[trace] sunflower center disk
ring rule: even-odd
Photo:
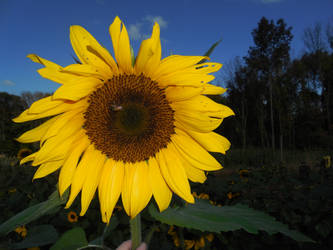
[[[148,110],[143,105],[134,103],[132,103],[124,107],[115,107],[116,109],[118,108],[120,112],[117,112],[115,117],[116,123],[116,124],[121,131],[125,134],[130,135],[138,135],[142,134],[149,124],[148,125],[149,117]]]
[[[161,149],[167,146],[174,131],[174,112],[170,106],[165,96],[165,91],[158,86],[158,83],[143,75],[131,75],[123,74],[109,79],[104,85],[92,93],[89,97],[89,105],[84,115],[85,120],[84,127],[89,138],[96,148],[109,157],[117,161],[129,162],[133,163],[145,160],[154,155]]]

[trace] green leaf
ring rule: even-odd
[[[204,55],[205,56],[209,57],[218,44],[223,40],[221,38],[220,40],[216,42],[208,49]],[[207,59],[202,59],[202,60],[197,63],[197,64],[201,64],[207,61]]]
[[[77,227],[70,230],[66,231],[50,249],[51,250],[75,250],[78,248],[83,247],[88,245],[88,242],[84,231],[81,227]]]
[[[51,225],[38,225],[28,230],[27,237],[19,243],[15,243],[11,244],[11,249],[18,249],[42,246],[54,243],[58,238],[58,234],[54,227]]]
[[[4,235],[7,234],[12,231],[16,228],[22,225],[28,224],[28,223],[37,219],[44,215],[54,211],[54,209],[64,204],[66,201],[68,197],[68,189],[65,193],[61,199],[59,196],[59,194],[57,190],[51,194],[48,200],[40,203],[28,208],[17,214],[11,218],[0,225],[0,235]]]
[[[160,213],[155,206],[151,204],[149,207],[149,211],[152,217],[164,223],[171,225],[178,225],[176,226],[191,228],[203,231],[215,232],[228,231],[232,231],[240,229],[243,229],[250,233],[257,234],[259,230],[265,231],[271,235],[280,232],[292,238],[297,241],[308,242],[314,242],[312,239],[294,230],[290,230],[288,226],[279,222],[274,218],[263,212],[255,210],[244,205],[227,206],[217,207],[210,204],[206,200],[196,199],[195,204],[187,204],[183,207],[169,208]]]

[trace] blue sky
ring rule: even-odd
[[[55,1],[39,0],[0,0],[0,28],[1,32],[0,47],[0,90],[19,95],[23,91],[36,91],[53,92],[59,85],[39,76],[36,70],[41,66],[32,62],[25,56],[31,52],[64,66],[73,63],[72,55],[74,55],[69,39],[69,25],[80,25],[86,28],[99,42],[113,53],[108,28],[117,14],[123,20],[130,34],[132,44],[134,51],[138,51],[140,41],[150,35],[152,27],[154,21],[158,21],[161,27],[162,51],[163,57],[171,54],[194,55],[202,55],[213,43],[222,38],[223,42],[218,46],[211,57],[212,61],[226,63],[237,56],[245,56],[252,43],[251,31],[256,27],[258,22],[262,16],[276,20],[283,17],[289,26],[293,27],[292,32],[294,36],[291,53],[294,58],[301,55],[303,49],[302,34],[305,28],[319,22],[325,25],[329,20],[333,23],[333,0],[181,0],[155,1],[99,0],[59,0]]]

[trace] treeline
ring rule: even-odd
[[[24,92],[19,96],[9,94],[5,92],[0,92],[0,155],[4,154],[12,156],[18,154],[19,149],[23,146],[14,139],[24,132],[34,127],[40,123],[40,121],[35,121],[24,123],[17,124],[12,121],[12,119],[20,114],[24,110],[28,108],[33,102],[51,94],[46,93],[38,92],[30,93],[32,92]],[[29,145],[29,147],[33,147],[38,145]]]
[[[276,22],[263,17],[252,33],[254,45],[249,48],[248,53],[243,59],[237,58],[226,67],[227,73],[223,77],[228,90],[227,96],[221,100],[232,108],[237,116],[226,120],[220,129],[230,138],[234,147],[240,147],[244,149],[250,146],[265,148],[271,148],[273,152],[280,152],[282,158],[284,149],[333,148],[333,53],[333,26],[329,24],[325,27],[319,24],[305,30],[303,38],[306,50],[300,58],[291,59],[290,52],[290,44],[293,38],[292,29],[281,19]]]

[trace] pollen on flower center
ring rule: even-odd
[[[161,149],[167,146],[174,131],[174,112],[167,101],[164,90],[160,88],[156,82],[143,75],[131,75],[123,74],[109,79],[104,85],[92,93],[89,97],[89,105],[84,115],[85,120],[84,127],[89,138],[96,148],[114,160],[133,163],[145,160],[154,155]]]

